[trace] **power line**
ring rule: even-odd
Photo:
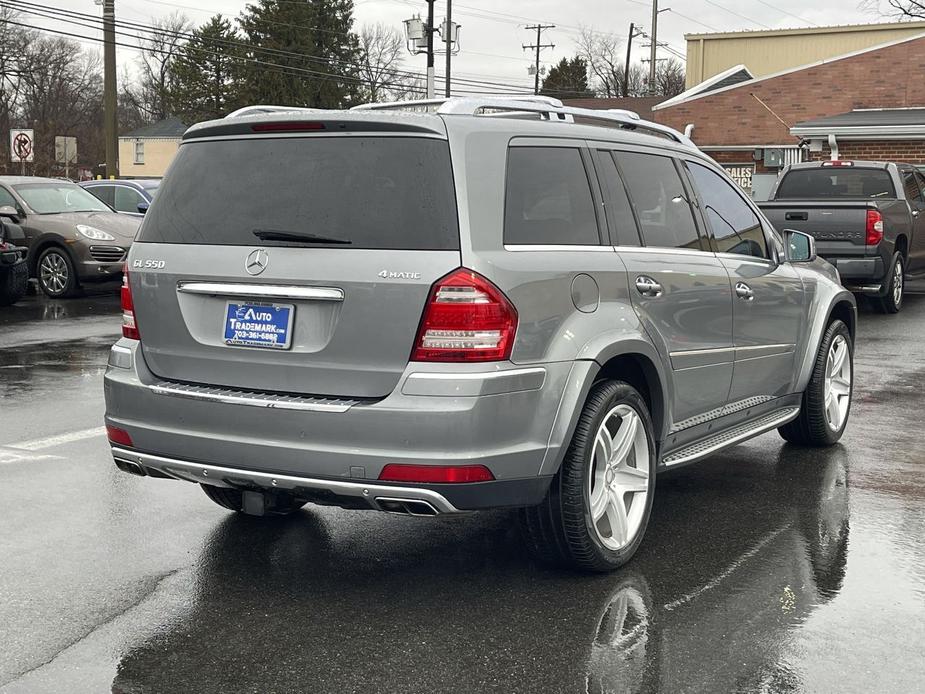
[[[819,25],[798,15],[794,14],[763,0],[756,0],[761,4],[782,13],[783,14],[797,19],[813,26],[819,26]]]
[[[523,45],[523,49],[535,49],[534,84],[534,94],[539,95],[540,61],[541,51],[546,48],[555,48],[555,44],[550,43],[542,44],[542,31],[555,28],[555,25],[535,24],[535,25],[523,27],[527,30],[536,30],[536,44]]]
[[[712,0],[702,0],[710,5],[714,6],[728,13],[767,29],[772,29],[769,26],[747,16],[730,9]]]

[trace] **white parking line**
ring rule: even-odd
[[[34,453],[29,451],[21,450],[6,449],[0,448],[0,465],[10,464],[22,462],[31,462],[43,460],[61,459],[60,456],[38,453]]]
[[[48,437],[4,445],[8,448],[32,451],[40,450],[64,444],[105,435],[106,430],[103,426],[56,435]]]

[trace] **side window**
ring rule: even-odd
[[[920,188],[915,172],[911,171],[902,171],[905,194],[908,201],[911,203],[923,204],[922,190]]]
[[[611,229],[616,232],[615,244],[623,246],[640,246],[640,239],[633,211],[630,204],[622,178],[617,168],[611,151],[605,150],[599,150],[597,160],[600,166],[600,175],[607,199],[605,208]]]
[[[504,243],[509,244],[583,245],[600,245],[600,238],[589,178],[579,150],[575,148],[541,147],[510,147],[508,154],[504,230]]]
[[[702,249],[688,198],[672,159],[664,156],[625,152],[616,152],[615,157],[622,171],[631,172],[625,181],[633,208],[639,221],[643,239],[647,247]]]
[[[114,206],[117,211],[138,213],[137,205],[144,200],[139,193],[133,189],[123,186],[114,186],[115,195],[114,196]]]
[[[111,206],[114,206],[114,186],[108,185],[95,185],[86,189],[96,197]]]
[[[20,207],[15,199],[11,193],[4,187],[0,186],[0,207],[5,206],[10,206],[16,209]]]
[[[730,253],[762,258],[769,258],[766,240],[760,220],[733,185],[718,173],[700,164],[689,163],[688,167],[699,195],[701,206],[715,238],[717,252]]]
[[[919,171],[915,171],[914,174],[917,181],[920,187],[925,192],[925,176]]]

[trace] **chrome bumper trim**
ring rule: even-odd
[[[356,400],[316,398],[286,394],[258,393],[231,389],[167,382],[161,382],[148,386],[149,390],[156,395],[179,397],[210,402],[277,409],[335,413],[344,413],[360,402]]]
[[[431,505],[439,514],[462,513],[439,493],[428,489],[385,485],[375,482],[336,480],[294,476],[224,467],[175,459],[112,447],[112,453],[115,460],[155,470],[174,478],[190,482],[222,487],[254,487],[267,489],[292,490],[300,488],[330,492],[336,495],[363,498],[376,510],[387,510],[380,507],[378,503],[379,498],[385,501],[396,499],[418,501]]]
[[[289,299],[298,300],[343,301],[345,295],[343,290],[338,288],[252,284],[209,282],[182,282],[178,284],[177,291],[181,293],[217,296],[229,296],[259,299]]]

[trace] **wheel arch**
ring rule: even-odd
[[[899,234],[896,239],[894,243],[894,252],[900,252],[905,262],[908,257],[908,253],[909,245],[908,240],[905,234]]]
[[[857,301],[851,293],[843,289],[833,293],[828,303],[828,308],[824,313],[820,310],[816,315],[820,316],[813,321],[806,342],[806,348],[799,369],[794,391],[800,393],[805,389],[810,379],[814,363],[826,329],[836,317],[846,323],[853,344],[855,340],[857,321]]]
[[[30,247],[28,256],[29,268],[29,276],[35,278],[39,258],[44,251],[51,247],[55,246],[64,250],[68,255],[76,270],[78,262],[73,252],[68,246],[64,238],[56,234],[46,233],[36,238]]]

